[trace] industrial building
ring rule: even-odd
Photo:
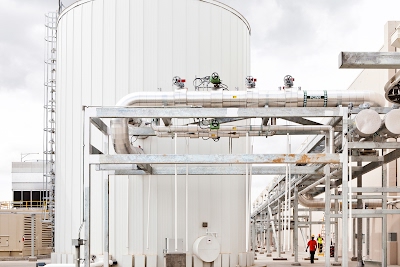
[[[396,70],[399,60],[395,53],[400,41],[398,22],[389,22],[385,28],[385,40],[381,53],[340,53],[340,68],[366,68],[347,91],[303,90],[295,86],[293,77],[287,74],[279,91],[258,89],[250,69],[250,25],[239,12],[215,0],[106,0],[100,1],[80,0],[61,11],[46,16],[45,121],[45,178],[48,190],[46,194],[46,221],[52,226],[54,251],[51,257],[54,264],[93,266],[155,267],[160,266],[229,267],[254,265],[255,253],[271,254],[275,250],[279,261],[284,251],[294,252],[294,266],[299,264],[299,249],[303,249],[299,236],[308,237],[319,232],[323,235],[326,249],[333,245],[333,257],[325,250],[325,266],[333,264],[347,267],[351,256],[361,264],[368,261],[383,265],[398,264],[398,249],[397,170],[399,124],[399,80]],[[253,154],[253,144],[278,135],[312,136],[304,147],[295,153],[289,148],[286,154],[274,154],[273,150],[260,154]],[[274,182],[263,191],[252,209],[250,191],[252,175],[278,175]],[[292,124],[279,124],[283,120]]]
[[[53,241],[52,226],[48,216],[47,196],[48,192],[46,186],[43,182],[44,162],[36,160],[34,161],[22,161],[21,155],[21,162],[12,162],[12,187],[13,197],[12,201],[6,201],[0,202],[0,257],[9,259],[13,258],[42,257],[49,257],[53,248]]]

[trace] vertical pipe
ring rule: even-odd
[[[369,254],[370,256],[370,218],[366,218],[366,259],[370,259]]]
[[[189,250],[188,239],[189,239],[188,234],[188,214],[189,210],[188,201],[188,181],[189,169],[188,164],[186,164],[186,168],[185,185],[185,215],[185,226],[186,246],[186,252],[190,251]],[[189,154],[189,138],[186,138],[186,154]]]
[[[287,242],[288,246],[287,250],[290,251],[290,242],[291,232],[290,228],[291,222],[291,165],[288,164],[288,212],[288,235]],[[289,155],[291,152],[291,140],[289,135],[288,136],[289,138],[288,151]]]
[[[271,221],[271,216],[269,211],[268,210],[267,217],[267,225],[266,223],[267,228],[266,243],[267,257],[271,252]]]
[[[282,257],[281,256],[281,225],[281,201],[282,200],[278,199],[278,240],[276,240],[277,242],[278,258]]]
[[[387,214],[383,214],[382,221],[382,266],[387,266]],[[384,163],[382,166],[382,188],[386,190],[387,184],[387,164]],[[382,198],[382,210],[386,212],[387,206],[387,194],[383,189]]]
[[[334,253],[335,263],[338,263],[338,237],[339,230],[338,219],[336,216],[335,221],[335,234],[334,249]],[[339,204],[338,199],[335,199],[335,214],[339,214]],[[335,191],[335,195],[338,195],[338,189],[336,186]]]
[[[330,251],[329,249],[331,237],[330,236],[330,229],[331,225],[330,216],[331,198],[330,181],[330,169],[329,165],[325,165],[324,170],[324,174],[326,175],[325,184],[325,238],[325,265],[329,267],[330,259]]]
[[[76,257],[75,262],[75,267],[80,267],[80,246],[78,245],[79,246],[75,246],[75,253]]]
[[[310,221],[309,228],[309,239],[311,239],[312,233],[312,211],[310,207],[309,210],[309,223]]]
[[[84,137],[83,148],[84,152],[83,157],[83,169],[84,199],[84,212],[85,232],[84,255],[84,267],[90,267],[90,217],[91,214],[90,209],[90,197],[91,191],[90,186],[91,178],[91,174],[89,158],[89,149],[91,140],[90,139],[91,135],[90,118],[87,110],[84,107],[83,111],[84,115]]]
[[[350,239],[352,243],[351,242],[352,246],[352,253],[353,255],[352,260],[356,258],[356,253],[355,255],[356,247],[355,249],[356,244],[355,239],[356,233],[356,229],[355,218],[351,218],[350,216],[350,220],[352,221],[352,235]],[[350,207],[352,205],[351,201],[350,203]]]
[[[103,254],[104,258],[103,265],[105,267],[109,267],[109,175],[107,174],[108,175],[104,175],[103,187],[103,236],[104,240],[103,249]]]
[[[352,178],[353,180],[352,173],[352,158],[351,151],[350,149],[349,164],[349,172],[348,177],[349,175],[349,186],[348,184],[349,196],[348,206],[349,212],[349,229],[352,229],[352,235],[350,239],[349,240],[349,248],[353,253],[353,257],[355,257],[355,251],[354,240],[355,236],[354,223],[352,216]]]
[[[85,235],[84,252],[84,267],[90,267],[90,219],[90,189],[87,185],[85,188]]]
[[[335,153],[334,140],[334,127],[330,127],[332,128],[329,131],[329,153],[331,154]]]
[[[348,107],[342,107],[342,157],[343,163],[342,161],[343,166],[342,171],[342,201],[343,205],[342,210],[342,241],[343,239],[342,246],[342,267],[348,267],[348,243],[344,241],[348,239],[348,204],[347,206],[348,200],[348,159],[349,161],[348,154]]]
[[[285,251],[287,238],[287,233],[288,209],[288,183],[289,175],[288,171],[289,167],[289,164],[286,164],[285,181],[285,196],[283,208],[283,235],[284,233],[283,242],[283,251]],[[287,154],[289,154],[289,135],[287,132]]]
[[[296,185],[294,188],[294,224],[293,235],[294,239],[293,243],[294,253],[294,262],[297,263],[298,263],[298,188]]]
[[[146,247],[148,251],[149,249],[149,236],[150,218],[150,209],[151,191],[151,181],[152,175],[149,175],[148,188],[147,206],[147,217],[146,234]]]
[[[178,222],[178,218],[177,214],[178,210],[177,195],[177,164],[175,164],[174,167],[175,167],[174,186],[175,191],[174,192],[174,198],[175,204],[174,202],[175,208],[175,215],[174,213],[175,219],[175,251],[179,250],[178,249],[178,232],[177,234],[178,228],[177,226]],[[177,134],[176,132],[174,137],[175,145],[175,156],[177,153]]]
[[[363,226],[362,222],[363,218],[357,218],[357,259],[358,263],[357,265],[358,267],[362,267],[363,266],[362,253],[362,236],[363,236],[362,232]],[[357,201],[357,209],[362,211],[363,207],[362,199],[358,198]],[[361,188],[362,186],[362,177],[360,174],[357,178],[357,188]],[[357,166],[362,166],[362,162],[357,162]],[[362,194],[361,192],[357,192],[357,195],[361,196]]]
[[[275,216],[270,216],[272,215],[272,211],[269,205],[268,204],[268,209],[270,218],[274,217],[273,218],[273,220],[271,224],[272,225],[273,235],[275,242],[275,248],[278,247],[279,242],[278,242],[277,238],[278,239],[275,227]],[[280,205],[279,206],[280,201],[278,199],[278,210]],[[278,221],[278,229],[279,227],[279,219]]]
[[[250,214],[249,209],[249,178],[248,169],[248,165],[247,163],[245,167],[247,169],[245,170],[246,174],[245,187],[246,193],[245,191],[246,202],[246,206],[245,210],[246,216],[246,252],[250,251],[249,250],[249,241],[250,243],[249,236],[249,230],[250,232],[249,225]],[[249,139],[248,138],[249,136],[247,131],[246,134],[246,154],[248,154]]]

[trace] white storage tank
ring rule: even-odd
[[[82,106],[113,106],[116,102],[129,93],[141,91],[172,91],[172,77],[177,75],[187,79],[186,87],[193,91],[192,80],[196,77],[202,77],[218,72],[224,84],[228,85],[230,90],[245,90],[244,79],[250,74],[250,26],[238,12],[223,4],[213,0],[82,0],[75,3],[63,11],[59,18],[57,37],[57,82],[56,205],[55,252],[52,258],[58,263],[73,263],[74,250],[70,241],[77,238],[83,215]],[[152,176],[150,181],[149,176],[110,176],[110,254],[119,262],[119,266],[124,266],[124,260],[135,255],[157,255],[157,266],[162,266],[166,238],[174,238],[174,176]],[[178,238],[183,240],[184,252],[191,257],[193,244],[198,237],[205,235],[207,230],[218,233],[217,238],[223,252],[231,254],[230,266],[237,265],[238,254],[246,251],[246,189],[244,176],[189,176],[188,183],[189,197],[187,214],[185,197],[186,180],[184,176],[178,176]],[[103,250],[102,215],[102,179],[107,173],[93,171],[91,187],[92,196],[91,207],[91,254],[101,254]],[[186,149],[195,154],[229,153],[229,139],[221,139],[218,143],[211,140],[191,140],[188,148],[185,139],[178,139],[178,153],[185,153]],[[174,153],[174,139],[150,137],[137,140],[135,144],[140,145],[147,154]],[[245,138],[233,140],[232,153],[245,153]],[[104,141],[95,136],[97,148],[103,149]],[[207,222],[208,228],[202,227],[202,222]],[[186,215],[190,218],[186,226]],[[149,186],[151,193],[148,203]]]

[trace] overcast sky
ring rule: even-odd
[[[338,55],[340,51],[378,51],[383,44],[384,24],[390,20],[399,20],[400,1],[396,0],[375,1],[367,0],[222,0],[237,10],[249,21],[252,30],[251,39],[251,61],[252,75],[258,79],[257,88],[262,89],[274,89],[282,85],[282,79],[287,74],[291,74],[295,79],[295,85],[307,90],[321,89],[334,90],[345,90],[358,74],[360,70],[338,70]],[[58,0],[0,0],[0,112],[1,116],[0,147],[0,200],[11,200],[11,161],[20,161],[21,153],[41,153],[43,149],[42,141],[43,131],[43,74],[44,42],[44,13],[57,10]],[[253,196],[258,195],[261,189],[267,185],[266,179],[254,178],[253,183]],[[24,160],[43,159],[41,155],[28,155]],[[74,1],[63,1],[66,6]],[[272,153],[284,153],[285,151],[276,150]]]

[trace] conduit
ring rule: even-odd
[[[383,106],[385,102],[383,96],[375,92],[365,91],[328,91],[324,90],[306,91],[260,91],[256,90],[240,91],[195,91],[180,90],[172,92],[138,92],[130,94],[122,98],[115,106],[146,106],[150,107],[173,106],[198,106],[211,108],[234,107],[332,107],[351,104],[358,105],[368,102],[372,106]],[[132,146],[129,141],[128,118],[116,118],[111,120],[112,136],[116,153],[121,154],[131,154],[140,153],[140,150]]]

